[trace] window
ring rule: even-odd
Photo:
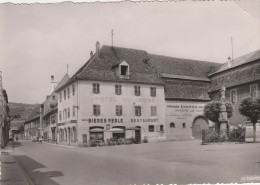
[[[164,125],[160,125],[160,131],[163,132],[164,130]]]
[[[156,87],[150,87],[150,93],[151,97],[155,97],[156,95]]]
[[[62,115],[60,110],[59,112],[59,119],[61,122],[62,119]]]
[[[66,88],[64,91],[64,100],[66,100]]]
[[[61,103],[62,101],[62,92],[59,93],[60,101]]]
[[[135,116],[141,116],[141,106],[135,106]]]
[[[117,95],[121,95],[122,93],[121,88],[122,90],[122,86],[120,85],[115,85],[115,94]]]
[[[156,106],[151,106],[151,116],[156,116],[157,115],[157,111]]]
[[[116,105],[116,116],[122,116],[122,106],[120,105]]]
[[[75,115],[75,106],[73,106],[73,118]]]
[[[171,122],[173,123],[170,123],[170,128],[175,128],[175,123]]]
[[[154,132],[154,125],[149,125],[149,132]]]
[[[93,105],[93,113],[95,116],[99,116],[100,114],[100,105]]]
[[[250,85],[250,96],[253,97],[257,97],[258,95],[258,88],[257,84],[254,84]]]
[[[186,128],[186,123],[184,123],[182,124],[183,128]]]
[[[67,88],[68,100],[70,97],[70,87]]]
[[[100,87],[98,83],[93,83],[93,93],[95,94],[99,94],[100,92]]]
[[[63,119],[66,119],[67,117],[67,109],[64,109],[63,112]]]
[[[70,108],[68,108],[68,118],[70,118]]]
[[[75,95],[75,84],[73,84],[72,87],[72,94]]]
[[[128,75],[128,66],[123,65],[119,66],[121,67],[121,71],[120,75]]]
[[[236,104],[237,102],[237,91],[238,90],[234,89],[230,91],[230,99],[231,103]]]
[[[135,96],[140,96],[140,86],[134,86],[135,92]]]

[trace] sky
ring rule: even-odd
[[[79,3],[39,4],[0,4],[0,68],[3,78],[3,86],[7,91],[10,102],[29,103],[42,103],[51,91],[50,75],[54,75],[57,82],[67,73],[67,63],[69,67],[69,76],[73,75],[89,58],[90,51],[95,52],[95,44],[98,40],[102,45],[111,45],[111,30],[114,29],[114,46],[144,50],[149,53],[175,57],[222,63],[227,61],[228,57],[232,55],[231,44],[231,35],[233,39],[234,59],[253,51],[260,49],[260,1],[256,0],[249,1],[241,0],[239,1],[195,1],[149,2]]]

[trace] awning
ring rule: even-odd
[[[140,130],[142,128],[136,127],[129,127],[124,130]]]
[[[124,133],[124,129],[118,128],[113,128],[105,131],[107,131],[107,132],[120,133]]]
[[[97,128],[93,128],[95,129],[91,129],[90,132],[103,132],[104,130],[105,129]]]

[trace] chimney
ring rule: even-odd
[[[96,57],[99,58],[100,58],[100,45],[99,41],[97,41],[96,46]]]
[[[229,56],[228,58],[227,65],[229,69],[231,66],[231,58]]]
[[[51,79],[51,91],[52,93],[55,89],[55,86],[54,77],[52,74]]]
[[[90,58],[94,57],[93,56],[93,52],[91,50],[90,54]]]

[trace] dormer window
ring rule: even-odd
[[[119,73],[120,77],[123,77],[124,78],[129,76],[129,66],[124,60],[119,66]]]
[[[125,66],[121,65],[121,75],[128,75],[128,66]]]

